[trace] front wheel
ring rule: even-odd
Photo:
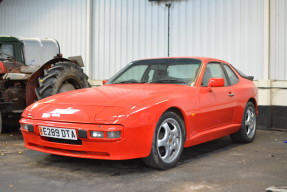
[[[253,141],[255,137],[256,133],[257,123],[257,117],[255,107],[253,103],[249,102],[246,105],[243,116],[242,120],[242,124],[241,129],[237,132],[233,134],[230,135],[231,139],[235,142],[240,143],[249,143]]]
[[[185,139],[185,135],[184,130],[185,130],[184,123],[181,117],[179,117],[175,112],[168,111],[162,115],[157,125],[154,136],[153,141],[151,152],[149,156],[143,159],[144,163],[149,167],[159,169],[169,169],[175,167],[177,163],[181,156],[183,149],[183,144]]]

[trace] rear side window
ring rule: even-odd
[[[232,85],[236,84],[239,80],[235,73],[233,71],[228,65],[225,64],[223,65],[225,70],[226,70],[227,74],[228,77],[231,85]]]

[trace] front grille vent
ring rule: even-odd
[[[48,141],[58,143],[70,144],[75,145],[82,145],[82,141],[78,139],[79,140],[68,140],[64,139],[52,138],[48,138]]]

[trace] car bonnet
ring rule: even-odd
[[[35,119],[70,122],[93,123],[111,123],[120,115],[125,115],[126,111],[134,106],[138,103],[147,99],[151,100],[165,94],[163,93],[172,91],[176,85],[108,85],[99,87],[84,89],[67,92],[49,97],[33,104],[26,109],[22,115],[23,117],[27,117]]]

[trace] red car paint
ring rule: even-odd
[[[77,90],[56,95],[46,98],[35,103],[26,108],[22,115],[21,124],[21,129],[24,139],[27,148],[43,152],[60,155],[85,158],[118,160],[147,157],[150,153],[156,125],[162,114],[166,111],[172,108],[176,109],[181,112],[185,125],[186,139],[183,147],[187,147],[222,137],[237,132],[240,128],[244,110],[246,103],[250,101],[257,107],[257,89],[252,81],[242,77],[234,68],[224,61],[216,59],[199,57],[190,57],[202,61],[197,77],[192,86],[188,85],[168,84],[106,84],[99,87]],[[239,80],[235,85],[222,87],[222,79],[214,80],[214,86],[209,86],[205,87],[201,86],[206,65],[211,62],[217,62],[227,64],[232,68]],[[78,138],[82,143],[78,145],[48,141],[47,137],[40,136],[39,130],[39,126],[44,126],[60,128],[75,129],[79,137],[80,130],[87,130],[87,138]],[[120,138],[113,139],[101,138],[92,138],[89,132],[90,130],[97,131],[109,131],[120,130],[121,134]],[[33,131],[29,131],[23,128],[24,124],[33,124]],[[69,112],[57,114],[52,112],[56,110],[66,110]]]

